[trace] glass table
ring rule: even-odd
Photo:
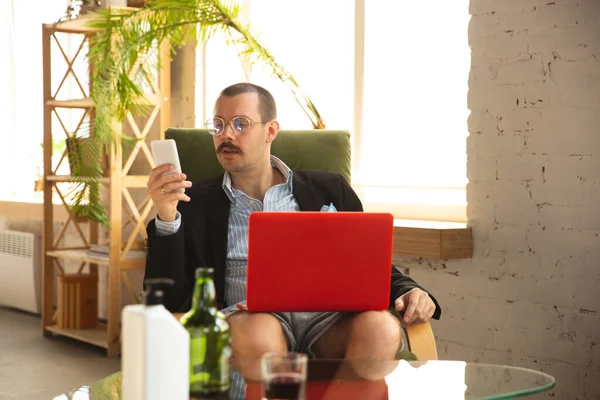
[[[457,361],[438,361],[420,362],[416,361],[332,360],[309,360],[306,388],[306,400],[330,400],[343,399],[348,400],[371,399],[378,400],[407,399],[503,399],[516,398],[549,390],[555,385],[555,379],[551,376],[541,372],[520,367],[469,363]],[[262,396],[262,385],[260,378],[259,360],[233,360],[232,384],[231,391],[215,398],[220,399],[237,399],[260,400]],[[92,384],[81,387],[55,397],[54,400],[119,400],[121,391],[121,373],[116,373]]]

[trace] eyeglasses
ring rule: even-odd
[[[269,121],[262,121],[252,122],[249,118],[241,116],[232,118],[229,122],[233,132],[237,135],[247,133],[250,129],[252,125],[259,123],[265,123]],[[208,120],[205,124],[206,129],[208,130],[211,135],[216,136],[220,135],[225,131],[226,125],[226,121],[219,117],[215,117],[211,120]]]

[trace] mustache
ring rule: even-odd
[[[229,149],[235,151],[239,153],[242,153],[241,149],[237,146],[229,142],[223,142],[222,144],[218,146],[217,151],[217,153],[221,152],[225,149]]]

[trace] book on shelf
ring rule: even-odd
[[[107,245],[91,244],[88,252],[88,256],[105,259],[109,259],[109,246]],[[126,254],[125,259],[137,259],[146,257],[146,250],[142,249],[132,249]]]

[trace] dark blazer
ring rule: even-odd
[[[185,193],[192,199],[189,203],[179,202],[178,209],[181,214],[182,222],[178,232],[169,236],[157,236],[153,219],[147,226],[148,240],[148,248],[145,273],[145,278],[172,278],[176,285],[165,294],[165,307],[173,312],[187,311],[190,307],[195,281],[195,269],[199,267],[212,267],[215,271],[215,281],[217,300],[220,308],[228,306],[225,302],[225,277],[228,223],[230,207],[230,202],[222,187],[223,175],[195,185]],[[301,211],[320,211],[321,206],[333,203],[338,211],[363,211],[362,205],[357,195],[343,177],[337,174],[325,172],[296,170],[293,174],[293,194]],[[392,265],[390,306],[393,307],[396,299],[411,289],[421,287],[410,278],[402,274]],[[439,319],[441,310],[436,300],[432,298],[436,305],[434,318]]]

